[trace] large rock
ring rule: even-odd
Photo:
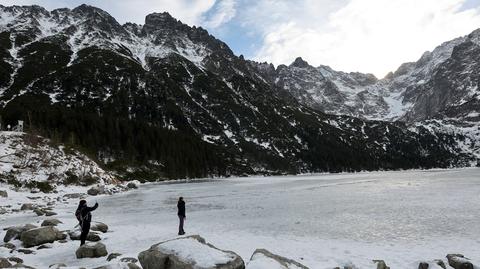
[[[11,268],[12,266],[12,264],[7,260],[9,259],[4,258],[0,258],[0,268]]]
[[[37,207],[36,206],[30,203],[25,203],[21,206],[20,210],[24,211],[27,210],[33,210]]]
[[[94,231],[98,231],[104,233],[106,233],[108,230],[108,225],[105,224],[100,222],[96,222],[91,225],[91,230]]]
[[[4,238],[4,242],[8,242],[13,239],[20,239],[23,232],[27,231],[28,230],[37,228],[37,226],[31,224],[27,224],[23,226],[12,227],[8,228],[6,234]]]
[[[8,196],[8,195],[7,191],[3,190],[0,190],[0,197],[2,197],[7,198]]]
[[[115,263],[113,264],[109,264],[104,266],[93,268],[96,269],[143,269],[137,265],[133,263]]]
[[[56,225],[63,223],[57,219],[47,219],[42,222],[41,226],[58,226]]]
[[[456,269],[473,269],[474,267],[470,260],[464,257],[463,255],[459,254],[448,254],[447,256],[448,262],[450,266]]]
[[[283,268],[287,269],[290,268],[307,269],[309,268],[293,260],[280,256],[274,254],[264,249],[257,249],[252,255],[246,269],[262,269],[279,268]]]
[[[82,193],[71,193],[63,195],[64,198],[69,199],[77,199],[85,197],[86,195]]]
[[[86,240],[92,242],[96,242],[101,240],[101,238],[98,233],[93,232],[89,232],[87,236]],[[81,232],[79,231],[74,231],[69,233],[69,236],[71,240],[80,240]]]
[[[221,250],[208,243],[200,236],[195,235],[172,240],[159,243],[152,246],[147,250],[140,253],[138,257],[143,269],[191,269],[195,268],[210,269],[245,269],[244,261],[236,253],[229,251]]]
[[[47,227],[42,227],[29,230],[22,233],[20,239],[23,243],[24,246],[28,248],[29,247],[38,246],[47,243],[52,243],[56,240],[57,240],[58,235],[60,232],[55,228],[51,226],[45,226]]]
[[[105,256],[109,255],[104,244],[100,243],[87,243],[82,246],[79,247],[76,252],[76,256],[78,259],[85,258],[96,258]]]

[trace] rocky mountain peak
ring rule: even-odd
[[[289,66],[294,67],[301,68],[305,68],[312,67],[307,63],[309,62],[307,62],[300,57],[297,57],[294,62]]]

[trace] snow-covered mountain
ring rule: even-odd
[[[21,118],[44,135],[82,148],[107,166],[124,174],[148,179],[256,173],[285,173],[430,167],[446,167],[454,165],[468,165],[476,161],[476,155],[458,143],[458,139],[466,139],[462,135],[441,132],[420,126],[410,127],[401,122],[371,121],[363,118],[400,118],[414,107],[403,101],[411,90],[408,86],[392,89],[381,85],[392,85],[408,72],[415,73],[416,68],[404,67],[408,71],[395,73],[388,79],[378,80],[372,75],[337,72],[324,66],[315,69],[299,58],[290,66],[274,67],[268,64],[255,63],[234,55],[226,44],[210,35],[203,28],[187,26],[166,13],[154,13],[147,16],[144,25],[120,24],[106,12],[94,7],[83,5],[73,9],[59,9],[48,11],[39,6],[9,7],[0,6],[0,100],[2,121],[12,124]],[[349,116],[329,115],[324,112]]]
[[[480,43],[480,29],[467,36],[458,38],[444,43],[436,48],[431,52],[425,52],[417,62],[406,63],[401,65],[398,70],[389,74],[384,79],[377,79],[372,74],[352,73],[347,73],[336,71],[327,66],[313,67],[299,57],[289,66],[282,65],[275,69],[272,65],[267,73],[258,63],[252,63],[272,84],[288,91],[300,102],[310,107],[319,109],[326,113],[341,115],[349,115],[369,119],[393,121],[397,120],[413,122],[436,118],[453,117],[459,119],[473,119],[477,121],[480,108],[480,91],[478,86],[480,75],[479,57]]]

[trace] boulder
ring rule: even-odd
[[[446,266],[443,260],[438,259],[433,261],[439,266],[444,269],[446,269]]]
[[[276,268],[290,268],[307,269],[309,268],[293,260],[280,256],[274,254],[264,249],[257,249],[253,254],[250,259],[249,264],[248,262],[247,268],[252,269],[266,269],[275,267]]]
[[[195,235],[167,241],[156,244],[152,246],[147,250],[140,253],[138,257],[143,269],[191,269],[195,268],[212,269],[245,269],[244,261],[236,253],[229,251],[221,250],[207,243],[201,236]],[[205,259],[205,255],[210,258]]]
[[[7,191],[3,190],[0,190],[0,197],[7,198],[8,196],[8,195]]]
[[[57,219],[47,219],[42,222],[41,226],[58,226],[56,225],[63,223]]]
[[[27,210],[33,210],[37,207],[36,206],[30,203],[25,203],[21,206],[20,210],[24,211]]]
[[[20,239],[22,233],[28,230],[37,228],[37,226],[31,224],[27,224],[23,226],[12,227],[8,228],[6,234],[4,238],[4,242],[8,242],[13,239]]]
[[[91,225],[91,230],[94,231],[100,231],[98,232],[106,233],[108,230],[108,226],[106,224],[99,222],[95,222],[95,223]]]
[[[57,238],[59,231],[55,228],[52,226],[46,226],[44,227],[37,228],[29,230],[28,230],[22,233],[20,239],[23,243],[24,246],[28,248],[29,247],[38,246],[47,243],[53,243]]]
[[[448,262],[450,266],[456,269],[473,269],[474,267],[470,260],[464,257],[463,255],[459,254],[448,254],[447,256]]]
[[[0,208],[0,215],[8,213],[8,212],[5,208],[1,207]]]
[[[78,248],[76,252],[76,256],[78,259],[85,258],[96,258],[100,257],[107,256],[108,253],[104,244],[100,243],[86,243]]]
[[[0,268],[11,268],[12,266],[12,264],[7,260],[9,259],[4,258],[0,258]]]
[[[89,232],[89,233],[87,236],[86,240],[92,242],[96,242],[101,240],[101,239],[98,233],[93,232]],[[69,236],[71,240],[80,240],[81,232],[79,231],[74,231],[69,233]]]
[[[373,262],[377,264],[377,269],[389,269],[391,268],[387,266],[385,262],[386,261],[380,260],[373,260]]]

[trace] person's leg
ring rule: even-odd
[[[184,234],[183,229],[184,221],[184,217],[182,216],[178,216],[179,218],[179,230],[178,234],[181,235],[182,235],[183,232]]]
[[[84,245],[90,229],[90,224],[87,224],[85,223],[82,228],[82,231],[80,239],[81,239],[81,245]]]

